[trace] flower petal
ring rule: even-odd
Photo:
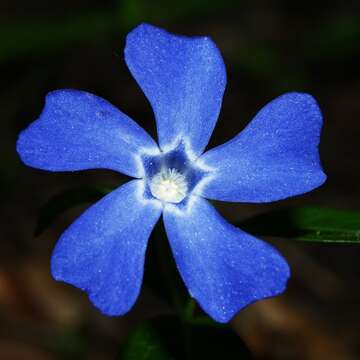
[[[142,180],[133,180],[112,192],[90,208],[65,231],[59,240],[53,252],[51,263],[52,274],[55,279],[71,284],[87,292],[91,301],[106,315],[121,315],[125,313],[132,307],[138,296],[142,282],[145,252],[149,236],[161,213],[161,207],[157,201],[141,200],[141,194]]]
[[[202,196],[212,199],[227,201],[252,202],[268,202],[282,199],[307,192],[319,186],[326,180],[326,176],[323,172],[320,163],[318,148],[322,123],[322,115],[316,102],[311,95],[300,93],[288,93],[277,98],[265,106],[242,132],[226,143],[208,151],[200,159],[205,164],[214,169],[214,176],[203,188]]]
[[[207,37],[189,37],[174,35],[156,27],[143,23],[128,34],[125,51],[126,62],[132,74],[144,92],[153,107],[156,119],[160,147],[164,149],[182,138],[187,141],[194,155],[200,155],[206,146],[211,135],[219,114],[226,82],[226,70],[220,53],[213,41]]]
[[[141,177],[141,167],[138,163],[137,156],[140,152],[148,149],[153,151],[158,149],[156,144],[150,136],[136,123],[104,99],[83,91],[66,89],[50,92],[46,98],[45,106],[39,118],[20,134],[17,144],[17,150],[25,164],[36,168],[53,171],[72,171],[99,168],[106,168],[121,172],[134,177]]]
[[[217,321],[222,322],[227,322],[241,309],[254,301],[276,295],[284,291],[290,272],[287,263],[275,249],[266,243],[253,237],[228,223],[220,216],[209,202],[201,197],[196,197],[189,211],[181,212],[173,206],[166,206],[164,212],[164,220],[166,229],[179,271],[190,293],[199,303],[203,310]]]

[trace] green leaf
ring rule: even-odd
[[[239,224],[240,228],[258,236],[270,236],[283,237],[296,240],[315,242],[344,243],[360,243],[360,212],[347,210],[340,210],[327,208],[307,207],[301,207],[297,208],[283,209],[259,215],[246,220]]]
[[[79,205],[95,202],[111,191],[112,189],[104,187],[102,188],[98,187],[96,188],[84,187],[82,188],[74,188],[66,190],[56,195],[52,198],[40,209],[39,213],[38,220],[35,232],[35,236],[39,236],[61,215],[66,211]]]
[[[201,325],[189,322],[181,322],[178,318],[171,316],[163,316],[138,326],[129,336],[121,351],[119,359],[128,360],[175,360],[179,359],[183,360],[202,359],[241,359],[243,360],[252,359],[251,354],[240,338],[229,328],[223,325],[211,326]]]

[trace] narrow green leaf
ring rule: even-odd
[[[329,208],[305,207],[283,209],[259,215],[248,219],[239,224],[239,227],[255,235],[262,236],[270,236],[283,237],[296,240],[315,242],[344,243],[360,243],[360,212],[356,211],[331,209]]]
[[[35,236],[39,236],[61,215],[66,211],[79,205],[95,202],[111,191],[112,189],[104,187],[102,188],[98,187],[96,188],[84,187],[82,188],[74,188],[66,190],[56,195],[52,198],[40,209],[39,213],[38,220],[35,232]]]

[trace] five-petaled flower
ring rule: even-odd
[[[20,134],[16,148],[25,164],[37,168],[52,171],[72,171],[97,168],[114,170],[136,178],[110,193],[89,209],[63,233],[54,250],[51,262],[52,277],[87,291],[90,299],[104,314],[119,315],[127,313],[137,299],[141,286],[146,248],[151,231],[162,213],[167,234],[179,272],[191,295],[210,316],[220,322],[227,322],[243,307],[257,300],[276,295],[284,291],[290,272],[287,263],[274,248],[226,222],[206,199],[235,202],[260,203],[274,201],[307,192],[322,184],[326,177],[321,168],[318,149],[322,118],[318,105],[310,95],[302,93],[288,93],[277,98],[265,106],[244,130],[228,142],[203,153],[217,121],[226,82],[226,71],[220,52],[209,37],[188,37],[174,35],[150,25],[142,24],[128,34],[125,51],[125,60],[131,72],[152,105],[156,120],[159,145],[136,123],[105,100],[89,93],[75,90],[59,90],[47,94],[45,107],[39,118]]]

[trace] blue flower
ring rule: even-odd
[[[287,263],[273,247],[229,224],[206,199],[236,202],[260,203],[274,201],[307,192],[321,185],[326,179],[320,164],[318,148],[322,119],[317,103],[310,95],[302,93],[288,93],[277,98],[265,106],[242,132],[224,144],[203,153],[217,121],[226,83],[226,71],[220,52],[209,37],[187,37],[174,35],[150,25],[142,24],[128,34],[125,51],[125,60],[132,74],[152,105],[156,120],[159,145],[131,119],[105,100],[89,93],[75,90],[57,90],[47,95],[44,109],[39,118],[20,134],[17,144],[17,150],[25,164],[40,169],[51,171],[74,171],[98,168],[115,170],[135,178],[112,192],[86,211],[63,233],[54,250],[51,261],[51,270],[54,278],[73,285],[87,292],[91,301],[106,315],[121,315],[129,311],[139,295],[143,274],[145,254],[149,235],[162,214],[166,230],[179,272],[191,295],[210,316],[220,322],[227,322],[241,309],[254,301],[276,295],[284,291],[290,272]]]

